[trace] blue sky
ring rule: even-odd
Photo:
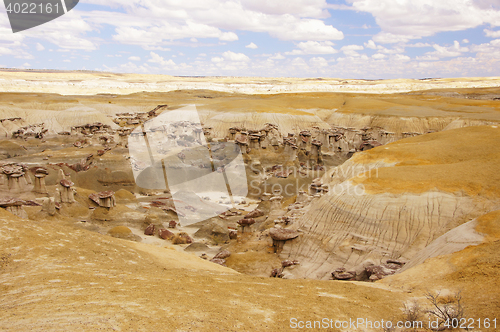
[[[406,78],[500,76],[500,0],[327,0],[81,0],[73,10],[58,19],[22,32],[12,33],[4,6],[0,4],[0,66],[14,68],[109,71],[114,72],[161,74],[188,76],[330,77],[341,78]]]

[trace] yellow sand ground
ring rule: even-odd
[[[354,184],[364,184],[366,192],[373,193],[380,193],[384,192],[399,193],[409,192],[420,193],[435,189],[450,192],[463,192],[471,196],[482,195],[500,198],[500,148],[498,144],[500,137],[500,128],[496,126],[477,126],[439,132],[405,139],[358,154],[351,161],[361,163],[373,163],[377,161],[384,161],[390,163],[396,162],[396,167],[387,167],[372,171],[371,175],[378,174],[377,176],[363,176],[353,179]]]
[[[364,317],[373,319],[397,316],[405,294],[399,291],[389,291],[372,284],[360,284],[307,280],[288,280],[252,277],[239,274],[232,270],[181,252],[113,238],[88,231],[63,222],[41,221],[37,222],[21,220],[0,209],[0,330],[5,331],[262,331],[290,331],[290,318],[296,318],[300,320],[341,319]],[[334,328],[329,331],[340,331]]]

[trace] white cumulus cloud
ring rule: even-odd
[[[124,12],[120,11],[114,12],[111,16],[109,11],[99,11],[87,12],[87,21],[100,25],[107,24],[115,26],[115,40],[125,43],[157,45],[173,40],[188,38],[217,38],[222,41],[234,41],[239,39],[234,30],[268,33],[270,36],[284,40],[315,40],[319,41],[344,39],[343,33],[331,25],[327,24],[322,20],[330,16],[327,10],[328,5],[325,0],[278,0],[272,1],[256,0],[194,0],[188,1],[166,0],[147,0],[141,1],[133,0],[123,1],[111,0],[107,2],[100,0],[85,0],[89,3],[121,8]]]
[[[500,30],[496,31],[491,30],[487,29],[482,30],[484,31],[486,36],[488,37],[495,38],[499,38],[500,36]]]
[[[257,45],[252,42],[244,47],[252,49],[257,49],[258,47]]]
[[[476,27],[486,23],[495,26],[500,26],[500,12],[497,0],[442,0],[438,1],[432,0],[421,0],[417,1],[411,0],[348,0],[352,5],[353,9],[371,13],[382,30],[383,31],[373,38],[374,42],[383,43],[406,42],[411,39],[416,39],[445,31],[460,31]]]
[[[369,40],[366,44],[365,42],[364,45],[366,48],[372,49],[376,49],[377,47],[374,41],[373,40]]]
[[[309,62],[310,63],[312,67],[326,67],[328,66],[328,62],[325,58],[321,57],[314,57],[310,59]]]
[[[297,45],[299,49],[284,53],[290,55],[313,54],[333,54],[339,52],[333,48],[334,44],[330,41],[308,41],[306,42],[299,42]]]
[[[160,65],[163,68],[170,68],[175,66],[175,62],[174,61],[170,59],[166,60],[161,56],[159,54],[152,52],[150,52],[150,58],[148,61],[148,62]]]
[[[449,57],[457,57],[461,55],[461,54],[465,52],[469,52],[469,48],[467,47],[461,47],[459,42],[455,40],[453,45],[448,47],[435,44],[434,43],[433,47],[436,51],[426,53],[426,55],[432,56],[440,58]]]
[[[346,45],[348,46],[343,46],[340,50],[347,56],[355,57],[360,55],[358,54],[360,53],[356,52],[364,49],[364,47],[360,45]]]

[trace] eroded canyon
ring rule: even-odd
[[[106,330],[289,330],[292,316],[304,320],[335,318],[403,319],[402,304],[416,300],[426,307],[426,291],[461,292],[468,317],[499,318],[500,295],[488,289],[498,276],[500,185],[500,90],[497,79],[471,80],[480,87],[469,88],[469,81],[411,89],[422,82],[370,82],[368,92],[305,92],[245,94],[241,86],[256,88],[246,81],[231,90],[231,82],[219,82],[225,88],[213,89],[203,78],[190,89],[163,92],[147,91],[147,82],[140,82],[145,92],[117,91],[124,77],[104,77],[101,93],[58,94],[54,86],[70,77],[42,72],[43,79],[18,84],[6,76],[1,88],[16,86],[16,92],[0,92],[0,182],[1,328],[8,330],[88,330],[99,328]],[[193,196],[197,183],[175,194],[167,187],[142,186],[169,172],[189,169],[233,172],[213,167],[237,151],[244,165],[236,174],[246,177],[245,196]],[[147,125],[164,114],[180,114],[185,106],[195,104],[201,126],[172,118],[168,161],[147,169],[147,155],[134,154],[130,147],[138,142],[134,134],[160,130]],[[190,147],[195,142],[207,142],[213,154],[208,160]],[[158,144],[152,153],[163,153],[168,144]],[[188,225],[183,220],[196,216],[200,221]],[[351,331],[333,326],[332,331]],[[115,82],[106,90],[107,79]],[[78,90],[89,86],[79,83]]]

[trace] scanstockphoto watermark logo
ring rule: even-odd
[[[45,23],[55,19],[65,14],[74,8],[78,4],[79,0],[3,0],[13,33],[23,31]]]
[[[128,144],[133,173],[137,186],[147,189],[160,190],[169,190],[172,196],[171,205],[175,209],[182,227],[208,219],[232,208],[248,194],[248,189],[245,166],[240,148],[237,144],[229,142],[207,142],[196,108],[193,104],[173,111],[165,111],[155,118],[148,121],[134,130],[128,138]]]
[[[287,177],[294,179],[294,181],[285,181],[285,183],[275,182],[271,183],[262,181],[264,171],[250,164],[249,168],[255,174],[261,174],[259,178],[250,181],[249,187],[253,194],[259,196],[265,193],[272,193],[276,195],[282,195],[290,197],[305,192],[313,195],[317,193],[332,195],[341,195],[345,194],[352,195],[361,196],[365,194],[365,187],[362,183],[355,185],[351,184],[350,180],[357,177],[370,178],[378,178],[379,168],[375,165],[368,165],[362,168],[354,166],[346,167],[329,166],[324,166],[317,168],[310,166],[308,162],[299,167],[293,166],[280,167],[277,171],[280,174],[286,174]],[[346,180],[339,182],[329,182],[332,178],[332,169],[334,170],[333,174],[340,178]],[[315,179],[311,181],[301,181],[305,179]],[[330,176],[325,178],[324,174],[329,174]]]

